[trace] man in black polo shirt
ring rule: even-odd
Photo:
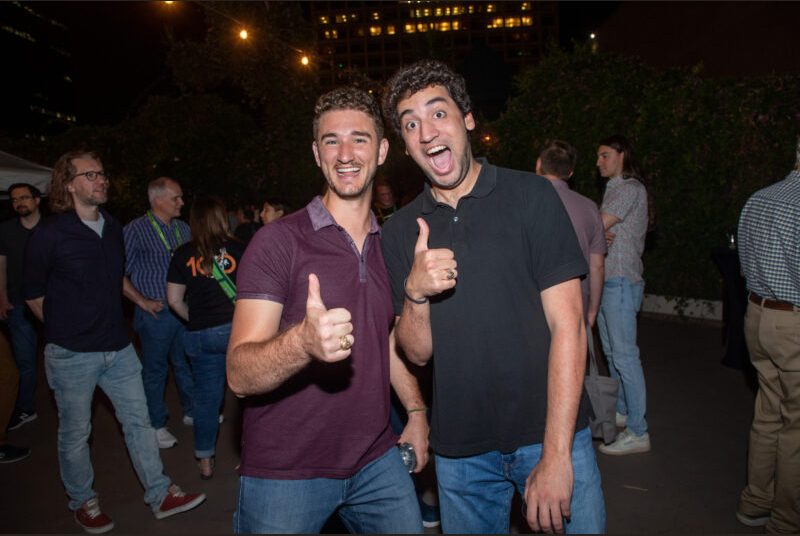
[[[526,172],[498,168],[472,156],[468,133],[476,126],[463,78],[438,61],[421,61],[394,74],[384,94],[384,113],[403,139],[407,151],[429,178],[421,195],[397,213],[383,228],[383,250],[393,287],[398,342],[411,362],[424,366],[435,355],[431,444],[435,452],[443,531],[450,533],[508,533],[511,498],[515,487],[526,501],[526,517],[533,530],[579,533],[604,532],[605,512],[599,474],[588,428],[588,402],[583,391],[586,340],[579,278],[588,271],[569,219],[556,192],[546,179]]]
[[[27,251],[23,293],[28,305],[45,326],[45,367],[49,384],[54,393],[59,415],[58,450],[61,475],[76,522],[88,533],[96,534],[110,531],[114,526],[112,519],[102,512],[92,485],[94,477],[88,441],[91,429],[91,404],[96,385],[102,389],[114,405],[116,416],[122,426],[128,452],[145,491],[144,499],[158,520],[191,509],[205,500],[205,494],[186,494],[164,474],[154,431],[150,423],[141,375],[141,365],[130,342],[122,308],[122,288],[124,273],[124,248],[121,225],[101,206],[107,201],[108,179],[96,154],[87,150],[65,153],[55,164],[50,191],[51,208],[56,214],[41,224],[31,238]]]

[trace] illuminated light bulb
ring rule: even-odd
[[[247,30],[246,29],[242,29],[239,33],[239,37],[243,40],[247,40],[249,35]]]
[[[303,55],[300,61],[303,66],[308,66],[310,62],[310,59],[307,57],[309,56]]]

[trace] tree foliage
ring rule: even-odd
[[[649,293],[700,298],[719,298],[720,277],[710,258],[711,249],[724,243],[726,233],[735,232],[741,207],[754,191],[784,177],[793,164],[794,147],[800,127],[800,76],[776,76],[754,79],[713,79],[700,76],[701,67],[660,71],[647,66],[638,59],[593,53],[587,48],[578,47],[572,52],[554,50],[537,66],[515,79],[516,96],[510,100],[505,114],[491,126],[500,139],[490,153],[499,164],[531,170],[546,139],[565,139],[574,145],[580,153],[572,188],[599,202],[603,185],[595,170],[597,142],[616,132],[631,139],[643,165],[656,210],[656,228],[649,238],[643,264]]]

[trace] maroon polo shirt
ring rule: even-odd
[[[380,245],[380,228],[372,215],[372,226],[360,254],[346,231],[336,223],[318,196],[303,209],[262,227],[251,241],[242,259],[237,279],[237,298],[267,300],[283,304],[280,331],[300,322],[305,318],[309,273],[315,273],[319,279],[322,299],[327,308],[346,308],[352,315],[354,343],[350,357],[338,363],[323,363],[315,360],[271,393],[246,399],[243,424],[241,475],[277,479],[347,478],[386,452],[397,441],[389,426],[389,374],[388,337],[393,317],[390,287]]]

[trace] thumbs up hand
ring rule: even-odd
[[[414,261],[409,275],[406,282],[406,294],[415,300],[419,300],[439,294],[455,286],[457,275],[457,264],[452,250],[445,248],[429,249],[428,244],[430,230],[424,219],[418,217],[419,235],[414,250]]]
[[[351,348],[354,343],[353,328],[350,311],[343,308],[327,309],[322,301],[319,280],[315,274],[310,274],[306,312],[306,316],[303,322],[303,329],[305,348],[306,352],[317,359],[326,362],[335,362],[347,358],[351,353]]]

